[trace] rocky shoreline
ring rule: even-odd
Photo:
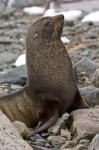
[[[79,20],[75,22],[70,22],[64,26],[63,35],[70,40],[70,43],[64,43],[67,49],[72,61],[77,78],[77,82],[82,95],[90,106],[94,106],[95,108],[88,109],[84,110],[78,110],[71,113],[71,119],[69,119],[69,114],[65,114],[58,120],[56,124],[45,132],[40,135],[35,135],[27,142],[32,146],[34,150],[93,150],[98,150],[99,148],[99,105],[99,89],[99,24],[87,23],[81,23]],[[28,27],[33,22],[41,16],[29,16],[25,14],[19,9],[10,9],[0,13],[0,96],[11,93],[18,90],[23,87],[26,83],[26,70],[24,65],[18,68],[15,67],[15,62],[18,56],[25,52],[25,38]],[[18,130],[22,137],[30,130],[22,123],[17,121],[12,124],[18,129]],[[0,139],[4,140],[7,133],[6,128],[3,136],[1,133],[3,128],[5,128],[9,121],[5,119],[7,124],[1,124],[0,131]],[[0,148],[4,149],[3,145],[6,145],[1,141]],[[73,123],[71,126],[71,121],[73,118]],[[2,114],[1,112],[0,117],[1,119]],[[9,134],[8,138],[12,136]],[[19,142],[16,143],[20,146]],[[29,146],[27,149],[31,149]],[[14,130],[10,132],[15,132]],[[18,150],[21,149],[17,147]],[[9,127],[10,129],[10,124]],[[23,144],[24,146],[24,141]]]

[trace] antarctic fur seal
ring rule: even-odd
[[[23,121],[23,122],[32,127],[36,125],[40,122],[37,129],[32,133],[29,134],[28,137],[34,133],[38,133],[46,129],[54,123],[55,123],[59,116],[61,116],[65,111],[70,112],[75,109],[81,108],[85,108],[86,105],[79,92],[76,81],[75,76],[70,58],[61,40],[61,36],[64,24],[64,19],[63,15],[59,15],[52,17],[45,17],[40,19],[31,25],[27,33],[26,38],[26,55],[27,77],[27,85],[21,90],[11,95],[3,96],[5,97],[0,97],[0,108],[12,121],[17,120]]]

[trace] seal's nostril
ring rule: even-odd
[[[65,20],[64,19],[64,15],[60,14],[62,15],[59,15],[61,19]]]
[[[58,21],[64,22],[64,15],[60,14],[61,15],[54,16],[53,19],[55,22]]]

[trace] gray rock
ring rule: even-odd
[[[61,136],[66,138],[66,140],[70,141],[71,137],[71,132],[67,129],[63,130],[65,129],[61,129],[61,133],[60,131]]]
[[[75,147],[77,145],[77,141],[75,140],[76,141],[72,140],[74,141],[66,141],[66,143],[65,144],[61,146],[61,150],[65,149],[64,150],[66,149]]]
[[[39,5],[44,5],[46,2],[46,0],[41,0],[43,1],[39,0],[8,0],[7,4],[8,7],[16,7],[20,8],[21,7],[22,8],[26,6]],[[6,1],[7,1],[7,0],[6,0]]]
[[[97,134],[96,135],[93,139],[88,149],[89,150],[99,150],[99,133]],[[99,131],[98,130],[98,132],[99,132]]]
[[[31,138],[30,136],[30,140],[33,142],[36,142],[38,140],[42,140],[43,142],[43,138],[38,134],[34,134]]]
[[[2,65],[6,63],[10,63],[15,61],[13,60],[15,60],[17,56],[15,54],[11,52],[4,52],[0,53],[0,65]]]
[[[33,150],[32,147],[27,144],[21,137],[17,130],[6,116],[0,111],[0,149],[3,150],[17,150],[15,149],[20,150]]]
[[[85,72],[87,76],[92,76],[96,69],[96,64],[88,58],[87,57],[83,57],[82,59],[75,64],[74,69],[76,73],[78,76],[83,72]]]
[[[63,137],[59,136],[54,136],[52,135],[48,137],[48,141],[51,143],[53,144],[51,145],[59,145],[59,146],[63,145],[66,141],[67,140]]]
[[[73,121],[72,125],[71,126],[71,132],[73,136],[73,139],[78,139],[76,140],[85,139],[87,136],[87,139],[91,139],[98,131],[99,133],[99,107],[97,108],[83,109],[79,109],[74,111],[70,114]]]
[[[87,146],[82,144],[78,144],[75,148],[72,149],[75,150],[88,150],[88,147]]]
[[[80,89],[81,94],[85,100],[90,106],[94,106],[99,105],[99,88],[93,87],[94,86],[90,86],[81,88]]]
[[[8,0],[7,5],[8,8],[15,7],[21,8],[19,7],[23,8],[21,7],[29,6],[33,5],[33,0]]]
[[[24,135],[28,133],[29,133],[29,129],[23,122],[19,121],[14,121],[13,124],[16,129],[17,129],[20,134],[20,135]]]
[[[83,144],[87,146],[90,144],[90,140],[85,139],[81,139],[79,142],[79,144]]]
[[[93,75],[92,82],[92,83],[94,86],[99,88],[99,68],[97,69],[96,70]]]
[[[9,70],[10,71],[0,73],[0,83],[7,83],[14,84],[25,85],[26,83],[27,78],[27,74],[26,71],[25,66],[20,66],[20,67]]]
[[[33,144],[34,145],[35,145],[48,148],[52,148],[52,144],[51,146],[46,140],[42,139],[37,139],[36,142],[32,142]]]
[[[35,145],[32,145],[33,149],[36,150],[49,150],[51,149],[47,148]]]

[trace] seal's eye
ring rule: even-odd
[[[50,21],[46,21],[45,23],[44,21],[44,26],[48,26],[52,24],[51,23]]]

